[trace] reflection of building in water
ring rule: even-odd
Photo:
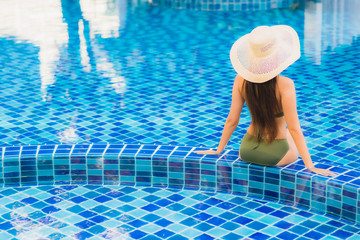
[[[0,22],[1,36],[9,36],[16,37],[19,41],[23,40],[28,41],[35,45],[40,47],[39,55],[40,65],[41,87],[43,98],[45,100],[47,93],[47,86],[55,83],[53,68],[53,63],[59,59],[59,46],[68,43],[68,37],[66,29],[66,24],[62,22],[62,14],[60,4],[60,0],[49,1],[45,0],[20,0],[14,1],[10,0],[8,1],[0,1],[0,12],[2,20]],[[53,30],[55,26],[56,31]]]
[[[52,1],[44,0],[8,0],[4,1],[0,1],[0,12],[2,20],[0,23],[0,37],[15,37],[19,41],[27,41],[39,47],[40,72],[41,80],[41,91],[43,100],[47,101],[51,100],[51,96],[49,96],[48,87],[54,84],[63,84],[55,81],[61,81],[55,77],[55,68],[66,63],[61,63],[65,50],[72,58],[65,57],[67,63],[71,61],[69,64],[82,66],[82,71],[86,72],[90,72],[92,67],[97,70],[101,69],[106,70],[111,84],[117,93],[125,91],[125,80],[113,68],[113,64],[108,60],[107,53],[97,46],[91,46],[97,44],[90,40],[96,35],[98,35],[103,38],[114,37],[119,37],[119,28],[125,28],[127,8],[126,0],[107,0],[97,1],[93,0],[83,1],[56,0]]]
[[[331,50],[340,45],[353,43],[353,38],[360,35],[360,15],[358,12],[360,8],[360,0],[332,0],[320,1],[308,0],[305,4],[305,14],[304,47],[305,55],[312,58],[313,61],[317,64],[321,64],[321,54],[326,50]]]
[[[115,38],[119,37],[119,29],[125,28],[126,24],[127,4],[127,0],[109,0],[105,1],[85,0],[80,0],[80,4],[82,12],[83,18],[89,22],[90,36],[93,39],[97,35],[103,38]],[[96,61],[96,71],[104,73],[103,76],[110,79],[110,86],[119,94],[123,94],[126,89],[126,85],[125,78],[121,76],[116,70],[113,64],[109,58],[107,52],[102,50],[100,47],[95,44],[93,46],[93,50]],[[86,59],[85,53],[82,59]]]
[[[86,1],[76,0],[1,0],[0,5],[1,20],[0,25],[0,37],[9,38],[14,42],[22,42],[36,46],[34,55],[38,53],[39,62],[33,63],[32,68],[40,72],[41,85],[40,90],[43,101],[53,101],[49,114],[56,110],[59,104],[66,104],[71,116],[61,113],[57,114],[55,118],[69,123],[57,132],[60,142],[74,143],[78,141],[81,136],[77,132],[79,122],[75,121],[78,115],[76,101],[85,101],[78,98],[78,92],[88,88],[93,88],[97,86],[87,84],[88,80],[92,78],[103,82],[121,97],[126,92],[126,83],[125,78],[121,76],[121,68],[116,68],[119,64],[113,64],[111,59],[100,43],[102,38],[119,37],[119,29],[125,28],[127,5],[125,0],[90,0]],[[38,82],[38,77],[32,76],[31,80]],[[96,92],[99,89],[89,89]]]
[[[109,0],[105,1],[87,0],[80,0],[81,8],[83,12],[83,17],[89,21],[91,30],[90,32],[92,39],[95,35],[99,35],[103,38],[115,37],[119,37],[119,28],[124,28],[126,23],[127,6],[125,0]]]

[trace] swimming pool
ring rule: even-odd
[[[280,204],[220,193],[212,193],[160,188],[140,187],[98,186],[94,185],[72,186],[63,186],[24,187],[11,190],[2,190],[1,194],[8,195],[1,201],[4,206],[2,210],[3,217],[11,220],[0,225],[1,229],[9,229],[9,232],[0,232],[1,239],[12,239],[15,235],[17,239],[183,239],[270,239],[270,236],[277,236],[276,240],[293,238],[300,239],[356,239],[359,229],[337,220]],[[20,195],[22,200],[17,202]]]
[[[266,167],[246,164],[239,159],[237,151],[228,151],[220,157],[198,155],[193,152],[198,149],[189,147],[145,145],[107,145],[93,144],[25,146],[2,148],[2,169],[0,181],[4,187],[0,191],[1,216],[0,223],[0,237],[7,239],[14,237],[18,239],[33,239],[35,235],[40,239],[214,239],[334,239],[355,239],[359,237],[360,228],[354,224],[360,220],[357,207],[359,183],[348,181],[357,171],[349,171],[341,166],[332,168],[341,175],[333,179],[309,174],[302,163],[298,162],[284,168]],[[321,164],[323,168],[331,167],[330,162]]]
[[[258,24],[289,24],[299,32],[302,48],[302,58],[285,72],[296,84],[300,120],[314,161],[329,160],[338,168],[340,184],[334,190],[333,205],[344,205],[343,199],[358,205],[360,193],[341,195],[343,184],[353,182],[358,187],[359,155],[359,90],[360,64],[356,54],[360,49],[357,8],[359,3],[355,1],[342,2],[332,1],[305,1],[296,9],[282,9],[254,12],[211,12],[173,9],[162,6],[154,6],[144,2],[102,1],[93,2],[81,1],[73,3],[65,1],[23,1],[17,5],[12,1],[1,1],[0,41],[3,51],[0,57],[2,68],[0,74],[0,146],[7,147],[2,149],[2,163],[11,170],[14,166],[5,154],[5,149],[20,153],[21,146],[15,151],[11,146],[41,145],[45,146],[74,146],[73,144],[97,144],[107,146],[111,144],[140,144],[200,147],[216,147],[230,105],[232,84],[235,74],[231,66],[228,55],[232,42]],[[245,109],[237,131],[230,140],[227,150],[238,149],[241,138],[250,119]],[[24,166],[18,155],[16,168],[18,173],[35,174],[37,180],[40,175],[34,163]],[[88,171],[84,175],[80,166],[80,179],[87,178]],[[11,185],[5,184],[4,191],[12,191]],[[358,231],[354,230],[350,237],[357,238]],[[28,185],[38,185],[36,180],[29,181]],[[85,160],[80,158],[78,166]],[[349,206],[348,213],[354,209]],[[19,187],[25,187],[19,182]]]

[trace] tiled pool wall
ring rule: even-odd
[[[238,150],[228,150],[220,156],[208,155],[199,155],[194,152],[197,148],[186,146],[136,145],[87,145],[80,144],[76,145],[52,145],[5,147],[1,148],[1,161],[0,182],[3,187],[30,186],[35,185],[58,185],[71,184],[78,185],[87,184],[146,186],[188,189],[244,195],[252,197],[269,200],[311,210],[319,213],[331,215],[360,224],[360,172],[344,168],[339,164],[328,162],[316,163],[317,167],[327,168],[337,173],[336,177],[329,178],[313,174],[306,170],[301,160],[283,168],[273,167],[265,167],[244,163],[238,157]]]
[[[153,0],[152,2],[156,4],[160,4],[171,7],[181,9],[209,10],[212,11],[248,11],[265,10],[277,8],[288,8],[297,4],[300,0]]]

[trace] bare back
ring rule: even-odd
[[[279,75],[276,84],[276,97],[281,107],[282,105],[281,101],[282,91],[280,90],[283,90],[290,80],[292,83],[292,80],[288,78]],[[285,117],[283,116],[275,118],[278,130],[275,139],[285,139],[287,134]],[[255,126],[251,123],[247,131],[248,134],[255,136],[256,134]],[[240,77],[239,81],[240,80],[239,84],[240,88],[239,90],[241,95],[245,100],[246,98],[245,93],[246,92],[242,91],[241,86],[243,86],[243,83],[244,79]]]

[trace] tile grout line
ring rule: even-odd
[[[360,225],[360,207],[359,204],[356,208],[355,219],[355,224],[356,224]],[[358,193],[357,197],[356,202],[360,202],[360,188],[358,188]]]
[[[282,172],[284,168],[281,168],[279,172],[279,179],[278,194],[279,194],[277,203],[280,203],[281,201],[281,191],[282,177]]]
[[[328,183],[330,179],[329,176],[328,178],[325,182],[325,209],[324,213],[325,215],[328,214],[328,187],[329,189]]]
[[[6,186],[5,185],[5,176],[4,169],[5,151],[6,148],[4,147],[2,147],[2,164],[1,162],[2,166],[2,172],[3,178],[2,176],[3,180],[2,187]]]
[[[313,183],[313,175],[310,175],[310,193],[309,191],[310,197],[310,204],[309,205],[311,211],[312,208],[313,194],[313,189],[312,185],[313,187],[312,181]]]
[[[23,146],[20,147],[19,156],[19,182],[21,188],[22,186],[22,178],[21,163],[21,157]]]
[[[247,197],[249,196],[250,182],[250,165],[253,163],[251,163],[247,165],[247,181],[248,179],[247,186],[247,190],[245,196]]]
[[[55,145],[52,155],[53,174],[53,183],[55,186],[56,182],[55,167],[55,158],[54,156],[56,151],[58,147],[58,145]]]
[[[220,157],[216,159],[215,164],[215,182],[216,184],[215,189],[215,193],[219,192],[218,191],[218,161],[222,158],[229,152],[232,150],[226,150],[226,152],[220,156]]]
[[[70,181],[70,185],[72,185],[72,170],[71,166],[72,168],[71,163],[71,156],[73,151],[75,147],[75,144],[73,144],[69,154],[69,173]]]
[[[154,175],[153,168],[154,164],[153,166],[153,157],[160,148],[161,146],[160,144],[151,155],[150,157],[151,167],[151,182],[150,186],[154,187],[153,186],[153,179]]]
[[[297,191],[298,193],[297,189],[298,179],[298,175],[300,171],[299,169],[298,172],[297,170],[294,176],[295,176],[294,194],[294,202],[293,206],[296,207],[297,205]]]
[[[117,158],[118,160],[118,164],[119,174],[118,172],[119,178],[119,184],[118,186],[122,185],[121,184],[121,158],[120,160],[121,156],[122,152],[123,152],[127,145],[128,144],[124,144],[124,145],[120,151]]]
[[[233,187],[234,181],[234,166],[233,166],[236,161],[240,160],[240,157],[237,158],[233,161],[231,163],[231,188],[232,186],[231,194],[235,193],[234,192],[234,185]]]
[[[93,142],[88,148],[86,153],[85,156],[85,161],[86,177],[86,181],[88,185],[89,183],[89,176],[88,161],[88,154],[91,149],[93,145]],[[103,179],[103,176],[102,177]]]
[[[105,184],[105,167],[104,160],[105,162],[104,156],[106,152],[110,145],[108,142],[101,156],[102,166],[102,186],[106,185]]]
[[[134,185],[136,188],[137,184],[137,167],[136,169],[137,163],[137,159],[136,159],[139,152],[140,152],[144,145],[140,145],[140,148],[139,148],[134,156],[134,162],[135,178]]]
[[[341,209],[340,207],[341,212],[340,215],[340,219],[343,219],[343,211],[344,213],[343,208],[344,198],[343,194],[344,190],[344,186],[346,183],[345,181],[342,185],[341,183],[341,196],[340,194],[341,198]]]
[[[201,164],[203,157],[204,159],[206,155],[204,154],[199,160],[199,184],[198,189],[200,192],[201,188],[201,170],[202,170],[201,168],[202,164]],[[186,170],[184,166],[184,171]],[[184,188],[185,186],[185,181],[184,183]]]
[[[170,167],[169,165],[170,157],[173,153],[178,147],[177,145],[166,158],[167,164],[167,174],[168,178],[167,181],[168,185],[167,183],[167,188],[169,188],[170,182],[169,177]]]
[[[36,174],[37,174],[36,181],[36,186],[39,186],[39,176],[38,161],[38,154],[40,149],[40,145],[38,145],[37,148],[35,158]]]
[[[265,180],[265,176],[266,166],[263,166],[263,179],[262,177],[263,181],[262,193],[263,191],[262,196],[262,200],[266,199],[265,198],[265,184],[266,184]]]

